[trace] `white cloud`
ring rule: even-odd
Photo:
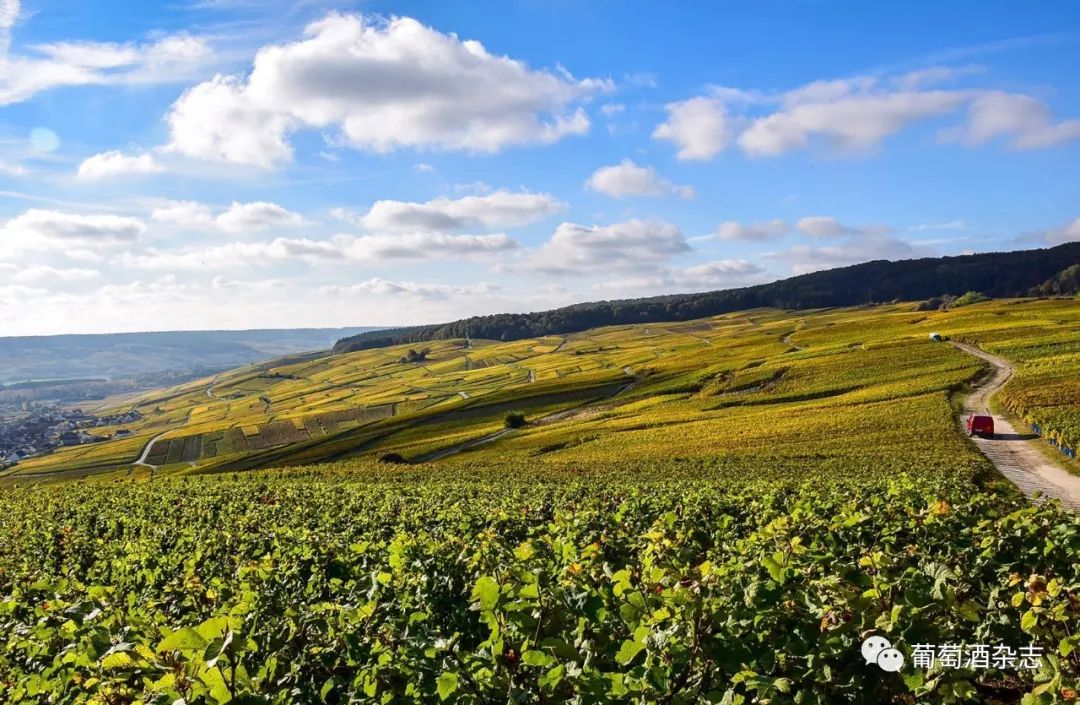
[[[261,201],[245,203],[234,202],[224,211],[216,215],[209,206],[194,201],[170,201],[151,212],[151,218],[157,221],[190,228],[215,228],[227,233],[236,233],[264,231],[273,228],[289,228],[303,226],[305,222],[302,216],[275,203]]]
[[[1054,245],[1070,242],[1080,241],[1080,216],[1060,227],[1048,230],[1045,234],[1045,239],[1047,243]]]
[[[691,186],[677,185],[659,176],[654,168],[640,166],[629,159],[625,159],[617,165],[602,167],[593,172],[586,182],[586,187],[594,191],[616,198],[624,198],[634,196],[651,196],[674,195],[688,199],[694,197],[694,190]]]
[[[198,289],[197,285],[180,281],[175,275],[169,274],[150,281],[137,280],[132,282],[121,284],[108,284],[103,286],[96,292],[99,297],[121,303],[128,301],[142,301],[144,296],[165,294],[169,298],[183,295]]]
[[[67,86],[167,83],[189,80],[212,58],[212,51],[202,39],[186,35],[168,36],[151,43],[144,43],[60,42],[33,46],[31,55],[10,55],[10,25],[4,26],[12,7],[19,4],[4,0],[0,12],[0,34],[3,38],[0,48],[0,106],[24,101],[41,92]]]
[[[823,238],[856,235],[885,235],[894,231],[892,227],[881,225],[859,226],[851,226],[843,224],[835,218],[830,216],[807,216],[799,220],[796,224],[796,228],[805,235]]]
[[[154,209],[151,213],[151,218],[156,221],[188,227],[210,227],[214,221],[213,213],[209,206],[193,201],[170,201],[165,205]]]
[[[907,90],[918,89],[931,85],[949,82],[957,78],[982,73],[985,69],[977,64],[958,67],[944,66],[934,66],[909,72],[896,78],[893,82],[901,88]]]
[[[769,221],[745,224],[734,221],[727,221],[718,226],[717,237],[722,240],[761,241],[774,240],[782,238],[789,232],[789,223],[779,219]]]
[[[464,197],[456,200],[442,197],[423,203],[388,200],[377,201],[358,222],[370,231],[445,231],[464,230],[479,227],[491,229],[517,227],[538,221],[566,210],[566,204],[546,193],[516,193],[500,190],[485,195]],[[343,209],[336,209],[331,213],[347,222],[356,222],[356,216]]]
[[[20,269],[12,276],[13,280],[20,283],[39,284],[85,282],[100,277],[100,271],[82,268],[57,268],[47,265],[38,265]]]
[[[453,235],[441,233],[405,233],[394,235],[372,235],[358,237],[339,235],[323,240],[281,237],[261,242],[234,242],[207,248],[172,251],[154,249],[124,254],[121,259],[121,265],[131,268],[166,270],[215,270],[273,266],[299,262],[311,265],[332,264],[386,265],[433,259],[457,259],[479,257],[507,252],[519,248],[518,243],[504,234],[474,235]]]
[[[557,274],[566,274],[590,268],[653,269],[665,259],[691,251],[686,239],[676,226],[662,221],[630,220],[605,226],[587,226],[566,222],[559,225],[551,239],[538,250],[529,266],[534,269]]]
[[[330,215],[335,219],[358,227],[362,227],[362,220],[363,216],[350,209],[342,207],[335,207],[330,210]]]
[[[82,162],[77,171],[76,178],[83,180],[93,180],[113,176],[136,174],[148,174],[162,172],[162,168],[151,154],[145,153],[136,156],[126,155],[119,151],[108,151],[91,156]]]
[[[964,94],[947,91],[873,91],[866,88],[866,82],[848,81],[812,84],[787,94],[783,108],[767,116],[756,118],[738,138],[739,146],[750,156],[776,156],[793,150],[806,148],[813,137],[822,137],[832,149],[843,152],[858,152],[870,150],[905,127],[920,120],[953,112],[966,100]]]
[[[4,43],[0,48],[6,50],[7,48],[7,35],[18,20],[21,8],[21,4],[20,0],[0,0],[0,36],[4,36]]]
[[[963,230],[969,227],[965,221],[961,220],[952,220],[940,222],[922,223],[909,227],[908,230],[915,231],[930,231],[953,230]]]
[[[146,227],[140,220],[124,216],[100,214],[86,215],[39,209],[30,209],[4,223],[0,230],[0,243],[6,251],[80,248],[95,248],[133,242],[145,233]]]
[[[29,301],[49,295],[49,290],[38,287],[29,287],[21,285],[1,285],[0,290],[0,314],[24,310]],[[11,330],[6,326],[4,330]]]
[[[173,106],[167,118],[172,139],[167,149],[192,157],[268,168],[278,163],[292,160],[292,148],[285,135],[297,123],[289,114],[261,106],[247,96],[245,87],[239,77],[220,76],[187,90]]]
[[[441,233],[420,232],[395,235],[373,235],[354,238],[345,248],[345,255],[351,262],[372,263],[443,258],[457,258],[489,255],[512,251],[518,247],[518,243],[503,233],[484,235],[453,235]]]
[[[1041,101],[1026,95],[995,91],[981,94],[972,101],[968,109],[968,120],[962,127],[946,131],[941,135],[945,141],[958,141],[969,146],[980,145],[995,139],[1006,139],[1010,147],[1016,149],[1030,149],[1050,147],[1080,138],[1080,119],[1056,121],[1047,105]]]
[[[803,245],[795,246],[787,250],[768,254],[767,258],[791,263],[793,273],[799,274],[875,260],[883,259],[896,260],[935,256],[936,252],[924,246],[910,243],[901,239],[882,235],[865,235],[851,238],[844,242],[835,246],[815,247]]]
[[[1014,149],[1044,148],[1080,138],[1080,119],[1056,120],[1045,103],[1027,95],[974,89],[933,90],[926,86],[978,72],[977,67],[933,67],[890,78],[860,76],[844,79],[816,81],[781,93],[713,86],[706,95],[668,105],[668,120],[657,127],[652,137],[671,141],[677,146],[679,159],[712,159],[734,139],[745,155],[756,157],[770,157],[810,147],[818,141],[835,153],[865,153],[878,147],[884,140],[919,122],[950,115],[967,106],[968,116],[964,126],[943,131],[941,139],[975,146],[1001,137]]]
[[[674,293],[684,291],[697,291],[744,286],[762,281],[765,274],[765,268],[745,260],[728,259],[708,262],[683,268],[664,269],[655,274],[608,280],[599,284],[593,288],[613,292],[619,295],[639,295],[643,292],[651,292]]]
[[[347,286],[327,286],[319,288],[321,292],[335,296],[373,295],[380,296],[405,296],[422,300],[445,299],[488,295],[499,290],[499,287],[486,283],[459,285],[424,283],[408,281],[391,281],[376,277],[359,283]]]
[[[354,15],[333,14],[308,26],[301,41],[261,48],[249,76],[218,76],[187,91],[174,105],[168,119],[171,131],[171,149],[192,157],[266,167],[291,159],[288,135],[301,128],[338,128],[341,142],[363,149],[381,153],[411,146],[493,153],[511,145],[551,142],[588,131],[589,120],[579,103],[596,93],[611,90],[610,81],[574,80],[566,74],[531,69],[519,61],[490,54],[479,42],[438,32],[410,18],[393,18],[385,23]]]
[[[669,119],[657,127],[652,134],[653,138],[672,141],[678,148],[677,157],[681,160],[705,160],[710,159],[727,147],[732,138],[732,129],[723,103],[715,98],[698,97],[666,105]]]
[[[255,267],[265,267],[292,262],[304,262],[310,264],[331,261],[340,261],[344,258],[341,242],[323,240],[278,238],[265,242],[233,242],[201,249],[163,250],[149,248],[144,251],[124,253],[119,262],[124,268],[173,271],[178,270],[199,270],[248,269]]]
[[[248,203],[233,202],[229,208],[215,218],[216,225],[224,231],[230,233],[259,231],[279,227],[296,227],[304,224],[304,220],[300,215],[274,203],[260,201]]]
[[[279,279],[271,279],[251,281],[234,280],[220,275],[213,278],[210,286],[215,290],[239,292],[265,291],[284,288],[288,287],[287,283]]]

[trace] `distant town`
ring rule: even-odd
[[[113,427],[137,421],[141,416],[138,412],[132,411],[117,415],[97,416],[78,409],[69,409],[56,405],[44,406],[33,406],[26,410],[5,414],[0,411],[0,469],[8,468],[30,457],[46,454],[60,447],[100,442],[130,435],[130,430],[120,429],[108,435],[94,431],[103,427]]]

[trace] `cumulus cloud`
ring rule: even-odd
[[[586,187],[594,191],[616,198],[623,198],[635,196],[655,196],[674,195],[687,199],[694,198],[694,188],[686,185],[676,185],[660,176],[652,166],[640,166],[629,159],[624,159],[617,165],[602,167],[593,172],[586,182]]]
[[[855,235],[884,235],[894,232],[893,228],[883,225],[855,226],[845,225],[832,216],[807,216],[799,220],[796,224],[796,228],[802,233],[809,236],[822,238]]]
[[[218,76],[187,91],[173,106],[168,118],[172,150],[192,157],[266,167],[291,159],[290,134],[303,128],[338,129],[341,142],[368,151],[386,152],[410,146],[492,153],[511,145],[552,142],[588,131],[590,122],[580,103],[596,93],[611,90],[610,81],[576,80],[564,72],[533,70],[518,60],[491,54],[478,42],[439,32],[410,18],[396,18],[383,22],[355,15],[332,14],[306,28],[303,40],[262,48],[248,76]]]
[[[113,176],[132,175],[141,175],[157,173],[163,170],[152,154],[127,155],[119,151],[108,151],[91,156],[82,162],[77,171],[76,178],[83,180],[94,180]]]
[[[652,137],[674,142],[680,159],[712,159],[733,141],[747,156],[774,157],[820,143],[835,153],[863,153],[875,149],[888,138],[917,123],[955,114],[966,106],[968,114],[964,125],[942,132],[942,139],[975,146],[999,138],[1018,150],[1052,146],[1080,138],[1080,120],[1056,120],[1044,102],[1023,94],[963,88],[933,89],[932,85],[977,72],[970,67],[933,67],[894,77],[858,77],[817,81],[781,93],[714,86],[704,95],[668,105],[668,120],[657,127]]]
[[[162,250],[150,248],[141,252],[129,252],[122,255],[121,262],[125,267],[164,270],[214,270],[272,266],[298,262],[314,265],[337,263],[341,264],[382,265],[434,259],[455,259],[479,257],[512,251],[519,247],[518,243],[504,234],[468,235],[423,232],[391,235],[350,236],[338,235],[328,239],[296,238],[281,237],[261,242],[235,242],[204,248],[192,248],[180,250]]]
[[[260,201],[248,203],[233,202],[229,208],[215,218],[215,222],[223,231],[231,233],[241,232],[258,231],[276,227],[295,227],[304,224],[304,220],[300,215],[274,203]]]
[[[279,163],[291,160],[293,152],[286,133],[296,125],[296,120],[287,114],[259,104],[247,95],[246,88],[239,77],[219,75],[186,91],[172,107],[167,119],[172,140],[166,149],[186,155],[204,159],[269,168]]]
[[[652,136],[656,139],[671,141],[678,148],[677,157],[681,160],[706,160],[712,158],[728,146],[731,141],[733,132],[723,103],[715,98],[699,97],[666,105],[668,119],[654,130]]]
[[[776,240],[784,237],[789,231],[788,223],[779,219],[769,221],[745,224],[734,221],[728,221],[721,223],[717,230],[717,237],[722,240],[761,241]]]
[[[917,121],[954,112],[965,100],[964,94],[948,91],[874,90],[870,81],[847,81],[812,84],[788,95],[781,109],[767,116],[756,118],[738,138],[739,146],[750,156],[775,156],[790,151],[807,147],[811,138],[820,136],[834,151],[857,152],[872,149],[888,137]]]
[[[372,231],[452,231],[478,228],[514,228],[538,221],[566,210],[566,204],[546,193],[514,193],[503,189],[488,194],[454,199],[440,197],[424,203],[389,200],[378,200],[364,216],[358,218],[345,209],[335,209],[334,216],[349,222],[355,222]]]
[[[145,233],[146,226],[138,219],[110,214],[95,214],[87,215],[40,209],[30,209],[6,222],[0,228],[0,242],[9,253],[21,250],[61,249],[77,247],[95,248],[133,242]]]
[[[534,269],[556,274],[566,274],[590,268],[653,269],[660,262],[674,256],[689,252],[690,248],[683,233],[674,225],[661,221],[645,221],[636,219],[604,226],[586,226],[568,222],[560,224],[550,240],[537,251],[530,265]]]
[[[215,228],[230,234],[264,231],[273,228],[299,227],[305,224],[303,217],[275,203],[262,201],[243,203],[234,201],[227,209],[215,215],[212,209],[207,205],[191,201],[171,201],[151,211],[151,218],[157,221],[190,228]]]
[[[978,96],[969,105],[967,122],[961,127],[946,131],[941,136],[947,141],[958,141],[967,145],[980,145],[996,139],[1004,139],[1012,149],[1032,149],[1050,147],[1080,138],[1080,119],[1056,121],[1047,105],[1040,100],[1021,94],[992,91]]]
[[[356,284],[345,286],[327,286],[319,288],[321,292],[336,296],[374,295],[379,296],[404,296],[424,300],[448,299],[475,296],[484,296],[498,291],[499,287],[486,283],[459,285],[427,283],[407,281],[391,281],[377,277]]]

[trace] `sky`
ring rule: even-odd
[[[467,3],[305,0],[0,0],[0,336],[164,330],[406,325],[444,321],[477,314],[542,310],[576,302],[739,287],[863,261],[1046,247],[1080,238],[1080,4],[1066,1],[865,3],[854,0],[764,0],[720,3],[607,0],[478,0]]]

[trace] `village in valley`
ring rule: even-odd
[[[0,408],[0,470],[15,465],[27,458],[48,453],[61,447],[101,442],[130,435],[130,431],[126,429],[117,430],[111,434],[95,433],[98,428],[135,422],[142,416],[136,411],[108,416],[96,416],[79,409],[71,409],[56,405],[40,406],[34,405],[25,410],[6,409]]]

